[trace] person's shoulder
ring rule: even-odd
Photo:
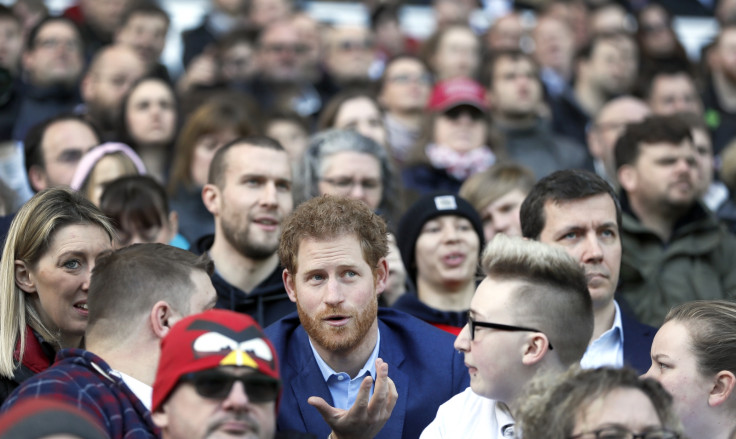
[[[264,328],[264,332],[268,338],[278,350],[279,346],[285,346],[285,345],[291,337],[296,329],[300,328],[300,321],[297,313],[292,313],[280,319]]]
[[[439,329],[405,312],[390,308],[379,308],[378,317],[380,323],[379,328],[384,329],[404,343],[415,349],[436,350],[445,350],[448,345],[452,346],[455,337],[447,332]],[[454,353],[454,349],[449,349],[449,353]]]

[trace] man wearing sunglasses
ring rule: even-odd
[[[463,354],[470,378],[470,387],[441,406],[434,421],[423,432],[420,439],[452,438],[478,439],[514,438],[514,416],[523,397],[525,385],[536,377],[561,373],[579,361],[585,351],[593,329],[592,305],[583,271],[575,261],[562,250],[533,241],[497,235],[484,250],[481,266],[486,276],[477,289],[470,305],[468,322],[455,340],[455,348]]]
[[[161,343],[161,357],[153,388],[153,420],[161,429],[163,439],[203,439],[224,436],[241,438],[262,439],[308,437],[312,436],[283,434],[275,437],[276,417],[281,390],[277,355],[272,345],[255,321],[245,314],[224,310],[210,310],[183,319],[175,325]]]

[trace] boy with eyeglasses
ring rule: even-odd
[[[174,325],[161,344],[161,356],[153,388],[152,419],[161,429],[163,439],[199,439],[225,436],[230,437],[268,439],[279,438],[311,438],[311,435],[285,433],[275,436],[276,418],[281,391],[277,354],[272,345],[255,321],[247,315],[225,310],[211,310],[187,317]]]
[[[463,354],[470,377],[470,387],[441,406],[434,421],[423,432],[420,439],[449,438],[514,438],[514,417],[526,384],[536,377],[546,374],[558,374],[579,361],[586,349],[593,330],[592,306],[584,273],[575,260],[560,249],[537,242],[497,235],[484,251],[481,266],[486,276],[477,289],[470,305],[468,322],[455,340],[455,348]]]

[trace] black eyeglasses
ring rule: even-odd
[[[442,114],[453,121],[460,118],[464,114],[468,114],[474,122],[482,119],[484,114],[479,109],[466,105],[461,105],[448,110]]]
[[[257,403],[271,402],[277,399],[281,384],[279,380],[265,376],[259,373],[254,373],[238,376],[225,373],[215,370],[207,370],[205,371],[190,373],[183,375],[180,381],[192,384],[199,395],[206,398],[215,399],[223,399],[227,397],[236,381],[241,382],[245,388],[245,392],[250,402]]]
[[[678,433],[665,429],[660,429],[652,430],[642,433],[637,434],[627,429],[619,427],[606,427],[596,430],[582,433],[569,437],[569,439],[575,439],[590,436],[596,439],[678,439],[681,437]]]
[[[542,333],[544,332],[537,329],[526,327],[509,325],[486,322],[480,322],[473,319],[469,312],[468,315],[468,323],[470,326],[471,341],[474,340],[475,330],[477,327],[481,327],[494,329],[508,331],[519,331],[538,332]],[[550,341],[548,345],[550,350],[554,350]]]

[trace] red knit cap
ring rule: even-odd
[[[183,319],[175,324],[161,343],[161,353],[156,378],[153,386],[152,411],[156,411],[172,391],[181,377],[186,374],[226,366],[248,367],[272,378],[279,379],[277,353],[256,322],[248,315],[225,310],[210,310]]]

